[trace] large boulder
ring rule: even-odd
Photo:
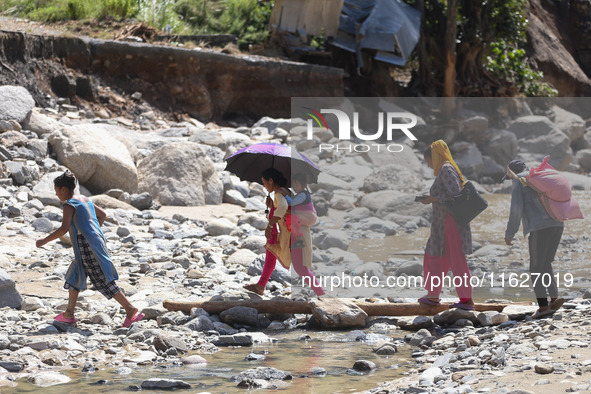
[[[482,171],[484,163],[483,162],[482,154],[474,143],[459,142],[452,145],[450,148],[453,153],[455,161],[465,177],[469,179],[475,179],[479,177]]]
[[[82,124],[75,127],[69,127],[60,132],[55,132],[50,135],[49,141],[60,162],[65,165],[75,174],[79,181],[95,194],[111,189],[117,188],[132,193],[136,192],[138,183],[137,169],[127,147],[121,142],[104,131],[99,125],[89,124]]]
[[[214,164],[200,144],[188,142],[175,142],[161,147],[143,160],[138,164],[139,182],[139,192],[148,192],[163,205],[198,206],[208,204],[221,204],[223,196],[223,184],[217,174]]]
[[[552,111],[554,115],[554,125],[562,132],[568,137],[571,143],[575,142],[582,137],[586,133],[585,121],[582,117],[578,115],[561,108],[557,106],[553,106]]]
[[[416,193],[422,190],[424,186],[422,180],[416,173],[409,171],[408,167],[400,164],[392,164],[375,168],[370,176],[364,178],[363,190],[369,193],[384,190],[396,190],[408,193]]]
[[[0,86],[0,120],[15,120],[20,123],[26,121],[30,114],[35,104],[34,100],[30,93],[25,88],[18,86]]]
[[[354,304],[337,298],[333,298],[329,299],[317,299],[310,302],[312,313],[319,322],[322,327],[329,328],[347,328],[356,327],[363,328],[366,324],[367,313]]]
[[[48,116],[41,113],[39,109],[34,108],[31,113],[30,117],[24,122],[23,127],[25,130],[29,130],[35,132],[39,136],[52,133],[61,130],[64,126],[56,120]]]
[[[518,150],[518,145],[517,138],[514,133],[504,130],[491,129],[487,133],[490,137],[486,143],[481,146],[482,152],[492,158],[498,164],[504,167],[517,156]]]
[[[513,132],[517,136],[520,152],[530,155],[524,155],[526,163],[529,161],[541,161],[545,155],[550,155],[550,164],[558,170],[563,171],[568,169],[569,165],[573,158],[569,138],[554,125],[547,117],[539,116],[525,116],[516,119],[509,127],[509,131]]]
[[[15,283],[14,281],[7,272],[0,268],[0,308],[7,306],[13,308],[19,308],[23,301],[21,296],[15,287]]]

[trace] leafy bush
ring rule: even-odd
[[[500,78],[514,83],[520,92],[527,96],[533,97],[550,96],[557,96],[558,92],[549,84],[541,81],[543,77],[543,72],[534,70],[528,63],[525,50],[518,48],[516,44],[509,44],[505,41],[498,41],[490,44],[491,55],[487,56],[486,61],[486,66],[487,70],[492,72]]]
[[[120,19],[127,19],[132,17],[137,14],[139,5],[137,0],[100,0],[100,7],[99,16],[103,18],[112,17]]]
[[[239,46],[244,48],[250,44],[256,44],[262,42],[267,39],[269,35],[268,26],[273,6],[273,2],[262,2],[259,0],[227,0],[225,3],[225,8],[219,19],[218,31],[236,35],[239,40]]]

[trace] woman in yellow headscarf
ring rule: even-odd
[[[455,162],[447,145],[442,139],[434,142],[424,152],[424,158],[430,168],[432,168],[436,177],[429,194],[420,200],[424,204],[433,204],[433,211],[430,236],[425,249],[424,262],[424,284],[428,294],[418,299],[420,303],[428,305],[438,305],[443,281],[450,268],[454,276],[454,282],[460,301],[449,306],[473,311],[472,289],[470,283],[470,272],[467,264],[466,255],[472,253],[472,244],[471,233],[469,225],[457,226],[443,203],[455,195],[459,194],[465,183],[465,180],[459,168]]]

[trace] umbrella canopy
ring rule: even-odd
[[[315,164],[302,154],[288,146],[270,143],[259,143],[244,148],[225,159],[226,161],[226,170],[236,174],[241,180],[262,183],[261,177],[263,172],[269,168],[274,168],[279,171],[287,178],[288,182],[287,186],[290,187],[292,174],[301,173],[307,174],[308,183],[313,183],[317,182],[320,171]]]

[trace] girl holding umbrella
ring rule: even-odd
[[[273,201],[267,196],[267,205],[270,209],[269,218],[269,223],[265,231],[265,235],[267,239],[267,243],[265,247],[267,251],[262,273],[258,283],[248,284],[243,287],[247,290],[262,295],[266,285],[275,267],[277,258],[286,269],[289,269],[292,262],[297,274],[303,278],[308,278],[312,288],[316,295],[320,296],[325,294],[321,287],[316,286],[314,274],[308,267],[304,266],[301,249],[296,249],[297,252],[292,255],[290,247],[290,233],[287,227],[285,218],[288,213],[289,208],[286,196],[291,196],[291,192],[286,188],[287,180],[282,173],[273,168],[269,168],[263,171],[262,178],[263,185],[269,193],[274,193]],[[304,247],[311,248],[311,244],[308,244]]]

